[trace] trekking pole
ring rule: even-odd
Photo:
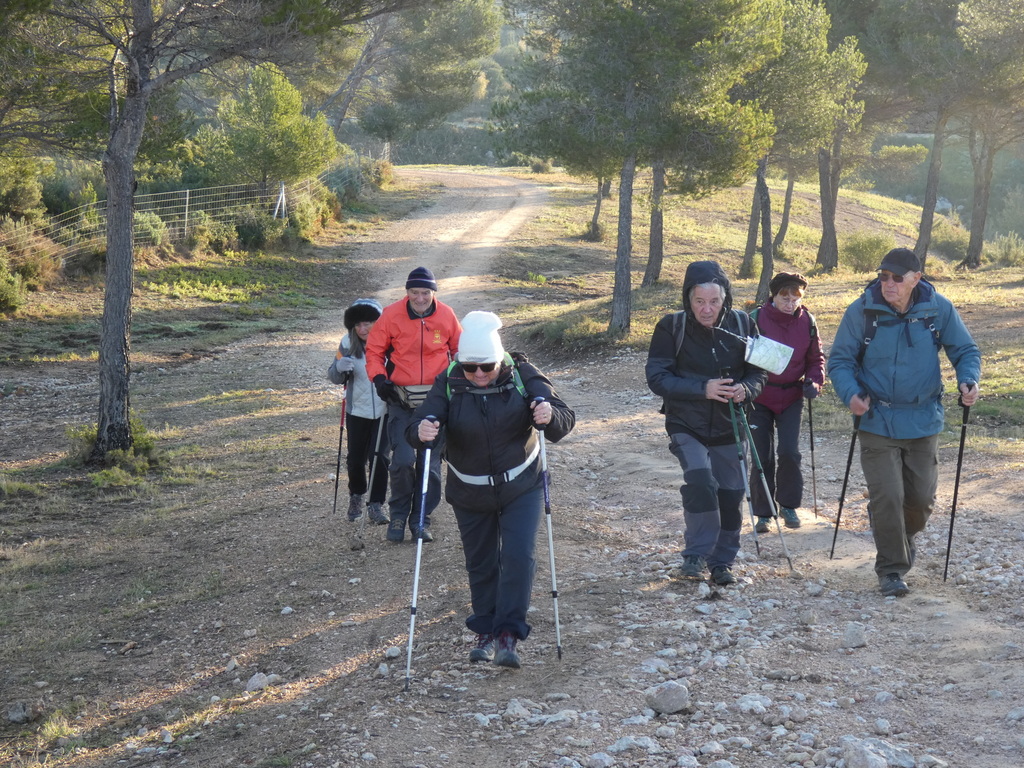
[[[414,632],[417,609],[418,590],[423,541],[423,537],[417,537],[417,548],[415,562],[412,598],[410,609],[410,615],[409,638],[407,652],[407,664],[404,689],[407,693],[410,688]],[[426,512],[429,476],[430,457],[432,442],[424,444],[419,520],[419,529],[423,528]],[[429,421],[436,421],[436,416],[431,415],[426,417]]]
[[[846,492],[849,477],[861,418],[860,416],[854,416],[853,431],[850,444],[846,469],[842,485],[832,543],[829,559],[833,558]]]
[[[758,472],[765,495],[771,505],[784,555],[788,563],[791,572],[795,570],[785,540],[779,518],[777,504],[770,490],[763,467],[755,446],[751,429],[743,409],[739,407],[738,412],[750,445],[750,449],[753,462]]]
[[[551,593],[553,601],[553,612],[555,627],[557,656],[560,661],[562,657],[562,650],[558,602],[558,592],[556,575],[549,484],[549,476],[546,453],[546,443],[545,434],[542,428],[538,426],[537,430],[540,442],[540,451],[546,524],[549,549],[549,562],[552,582]],[[533,400],[538,404],[544,401],[544,397],[537,397]]]
[[[334,488],[334,497],[332,509],[332,516],[335,512],[336,514],[341,465],[341,458],[343,446],[343,435],[345,422],[346,404],[346,387],[342,386],[342,392],[340,426]]]
[[[966,432],[968,423],[970,406],[964,405],[961,397],[959,403],[962,408],[962,420],[959,449],[957,463],[952,501],[951,515],[947,543],[943,579],[944,583],[947,578],[957,503],[959,486],[961,474]]]
[[[808,420],[810,444],[812,479],[813,509],[815,518],[818,518],[818,504],[816,486],[816,469],[815,464],[814,441],[813,418],[812,399],[807,398],[808,414]]]
[[[750,514],[755,544],[756,553],[761,556],[759,540],[756,528],[756,517],[753,506],[750,489],[746,461],[743,450],[739,429],[737,424],[735,407],[732,399],[730,397],[729,404],[730,416],[742,474],[743,478],[745,496]],[[723,378],[727,378],[727,374],[723,374]]]

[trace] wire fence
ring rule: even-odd
[[[312,199],[321,185],[340,194],[361,194],[364,182],[359,157],[345,159],[316,176],[288,186],[282,182],[271,185],[241,184],[138,195],[134,199],[134,238],[136,245],[152,245],[182,242],[200,221],[232,222],[241,210],[252,209],[263,211],[277,218],[287,218],[289,211]],[[0,252],[52,251],[52,256],[65,264],[84,254],[104,252],[106,245],[106,200],[84,205],[30,226],[14,226],[0,232]]]

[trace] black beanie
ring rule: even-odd
[[[413,288],[427,288],[433,291],[437,291],[438,286],[432,272],[428,268],[420,266],[414,269],[409,275],[406,284],[406,289]]]

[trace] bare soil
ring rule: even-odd
[[[485,308],[507,316],[506,347],[531,350],[517,335],[513,311],[530,297],[493,279],[494,266],[521,223],[544,207],[542,188],[503,176],[416,171],[418,181],[438,185],[438,202],[373,234],[353,252],[342,242],[318,246],[340,251],[335,308],[284,334],[256,338],[196,359],[148,365],[134,377],[133,402],[149,425],[168,424],[166,438],[189,473],[154,490],[98,493],[69,472],[59,502],[18,496],[0,505],[0,764],[82,767],[158,764],[205,766],[675,766],[882,765],[1008,768],[1024,765],[1024,609],[1021,605],[1024,489],[1017,466],[986,445],[965,454],[949,579],[943,573],[958,434],[942,449],[939,500],[904,599],[877,594],[863,488],[856,459],[832,559],[834,517],[849,450],[849,432],[816,434],[817,515],[808,478],[803,528],[760,536],[759,554],[747,522],[736,588],[716,589],[671,578],[681,545],[680,470],[668,450],[657,403],[644,384],[642,351],[583,358],[531,354],[578,413],[577,429],[549,452],[562,653],[557,652],[547,541],[541,533],[530,638],[520,645],[524,666],[519,672],[468,663],[468,592],[455,521],[444,503],[433,518],[435,542],[422,546],[386,543],[382,526],[365,530],[365,548],[353,551],[342,483],[337,513],[332,512],[340,395],[324,376],[341,331],[343,308],[360,295],[395,301],[411,268],[427,264],[440,280],[440,297],[459,314]],[[18,386],[0,401],[0,471],[53,463],[66,449],[62,425],[90,421],[96,402],[95,372],[87,363],[7,369],[2,377]],[[691,703],[677,713],[655,715],[644,691],[668,679],[688,687]],[[406,690],[406,653],[414,572],[419,554],[420,577],[411,676]],[[850,750],[873,739],[891,747],[881,764]],[[26,722],[8,721],[21,707],[39,716]],[[271,677],[264,688],[251,679],[259,672]]]

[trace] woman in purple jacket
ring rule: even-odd
[[[796,509],[801,506],[803,489],[799,440],[803,398],[814,399],[823,387],[825,362],[821,349],[814,317],[801,305],[808,282],[799,273],[782,273],[774,276],[769,285],[770,301],[752,313],[761,334],[795,349],[788,366],[781,374],[770,374],[765,387],[755,401],[749,420],[753,436],[753,443],[762,464],[769,489],[780,507],[779,511],[787,528],[798,528],[801,524]],[[756,530],[760,533],[768,532],[773,512],[772,501],[766,497],[760,478],[752,474],[750,485],[751,497],[758,520]]]

